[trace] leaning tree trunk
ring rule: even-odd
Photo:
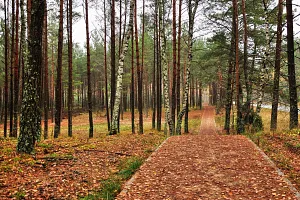
[[[40,91],[40,82],[41,76],[40,71],[42,63],[42,39],[44,7],[44,1],[34,0],[32,2],[32,11],[31,18],[32,22],[30,28],[30,34],[28,40],[28,62],[25,66],[24,87],[23,94],[21,111],[20,130],[20,134],[17,147],[18,152],[29,153],[33,153],[35,143],[40,139],[41,131],[41,122],[40,95],[38,91]]]
[[[62,102],[62,60],[63,40],[63,0],[60,0],[60,12],[59,23],[58,42],[58,47],[57,66],[57,74],[55,92],[55,121],[54,134],[54,138],[58,138],[59,134],[60,134],[61,122]]]
[[[173,124],[170,109],[169,90],[168,68],[168,66],[166,54],[166,48],[165,27],[163,24],[163,0],[160,0],[159,3],[159,19],[160,29],[161,49],[161,54],[162,64],[163,70],[162,68],[163,74],[163,79],[164,85],[163,83],[164,92],[164,96],[165,114],[165,123],[168,123],[169,129],[169,135],[173,135]]]
[[[294,45],[293,24],[293,15],[292,4],[292,0],[287,0],[286,2],[287,22],[287,41],[288,61],[288,68],[289,86],[290,106],[290,129],[297,128],[298,126],[298,116],[297,93],[297,89],[295,71],[294,50]]]
[[[186,114],[188,107],[187,109],[188,99],[188,95],[190,83],[190,70],[192,59],[193,36],[194,26],[194,21],[196,12],[198,7],[199,1],[200,0],[196,0],[194,4],[194,6],[192,9],[192,5],[191,0],[189,0],[189,21],[188,40],[188,61],[186,69],[186,78],[184,94],[182,110],[181,111],[178,115],[177,121],[176,134],[181,134],[181,130],[182,118],[184,114]]]
[[[275,65],[273,90],[272,105],[271,122],[270,129],[272,130],[276,130],[277,128],[277,115],[278,111],[279,93],[280,71],[281,57],[281,53],[282,33],[282,24],[283,4],[283,0],[279,0],[278,3],[278,11],[277,30],[276,46],[275,61]]]
[[[89,126],[90,124],[89,131],[89,138],[92,138],[93,136],[93,124],[92,107],[92,98],[91,83],[90,66],[90,50],[89,39],[90,41],[89,34],[89,28],[88,11],[88,0],[85,0],[86,21],[86,39],[87,57],[87,74],[88,94],[88,103],[89,121]]]
[[[122,90],[122,79],[124,71],[124,60],[128,50],[129,39],[130,39],[132,31],[133,31],[133,14],[134,10],[135,2],[134,0],[131,0],[130,5],[130,18],[127,31],[126,32],[126,37],[124,40],[123,48],[122,49],[119,60],[118,73],[117,80],[117,84],[114,109],[113,110],[112,122],[111,127],[110,134],[116,134],[117,132],[118,116],[120,105],[121,96]]]

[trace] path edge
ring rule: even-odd
[[[246,137],[250,143],[252,143],[255,148],[271,166],[275,169],[277,173],[287,184],[289,188],[294,194],[297,199],[300,200],[300,194],[299,192],[294,186],[291,182],[285,175],[276,165],[265,152],[250,139],[251,138]]]
[[[117,197],[119,196],[121,197],[125,195],[129,190],[133,183],[137,177],[140,169],[152,159],[152,158],[161,147],[172,137],[169,137],[165,139],[155,150],[145,161],[131,178],[124,184],[124,188],[122,190],[117,196]]]

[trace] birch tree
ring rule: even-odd
[[[183,104],[182,109],[178,115],[177,119],[176,134],[181,134],[181,130],[182,118],[185,113],[186,113],[188,101],[188,95],[190,83],[190,70],[192,59],[192,54],[193,40],[194,22],[196,13],[200,0],[194,0],[192,4],[192,0],[189,0],[189,6],[188,4],[189,14],[189,18],[188,37],[188,60],[186,68],[186,79],[184,93]]]
[[[130,2],[130,17],[126,33],[126,37],[124,38],[124,42],[122,50],[120,55],[118,67],[117,81],[116,86],[117,84],[116,91],[115,102],[113,110],[112,120],[110,134],[115,134],[117,133],[118,117],[120,105],[122,89],[122,81],[124,70],[124,60],[128,50],[129,42],[130,37],[133,30],[133,18],[135,2],[136,1],[132,0]]]

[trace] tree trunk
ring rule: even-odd
[[[30,27],[30,35],[28,39],[28,50],[29,48],[28,57],[28,63],[29,64],[25,65],[26,69],[25,71],[26,73],[24,83],[24,95],[22,99],[23,100],[21,109],[22,113],[20,123],[20,136],[18,140],[17,148],[18,152],[29,153],[33,152],[35,143],[40,139],[41,129],[41,113],[39,92],[41,75],[40,72],[42,61],[42,38],[44,7],[44,1],[32,0],[32,12],[31,17],[32,23]]]
[[[182,118],[184,114],[188,115],[188,94],[190,83],[190,70],[192,58],[193,37],[194,25],[194,21],[196,12],[198,7],[199,1],[200,0],[196,0],[193,5],[193,9],[191,0],[189,0],[189,20],[188,39],[188,61],[186,69],[186,78],[184,94],[183,103],[183,108],[179,114],[177,120],[176,134],[181,134],[181,128]],[[188,123],[189,122],[186,122],[186,126]],[[189,118],[187,117],[186,117],[187,119]]]
[[[259,114],[261,110],[262,102],[264,97],[266,82],[267,76],[266,78],[267,72],[267,62],[269,62],[269,55],[270,45],[269,24],[268,12],[267,8],[267,4],[266,0],[263,0],[264,8],[265,11],[266,31],[265,35],[266,39],[266,46],[264,55],[263,60],[263,64],[261,70],[261,76],[259,94],[259,100],[258,98],[256,113]]]
[[[180,111],[180,88],[181,88],[180,84],[180,80],[181,62],[181,29],[182,23],[181,25],[182,13],[182,0],[179,0],[179,8],[178,31],[178,44],[177,67],[177,78],[176,82],[177,84],[176,88],[177,86],[176,91],[177,91],[176,98],[177,98],[176,102],[177,108],[177,116],[179,115]]]
[[[157,94],[156,93],[156,82],[157,64],[157,49],[156,45],[157,35],[157,18],[156,13],[155,13],[154,22],[155,20],[154,31],[153,48],[153,67],[153,71],[152,88],[152,129],[155,129],[156,115],[156,110],[157,104],[156,99]],[[155,12],[156,12],[156,6],[155,8]]]
[[[168,66],[166,54],[166,42],[165,31],[165,27],[163,23],[164,7],[163,0],[160,0],[159,3],[159,18],[160,30],[161,50],[161,55],[163,70],[163,78],[164,96],[165,116],[165,123],[168,124],[169,128],[169,132],[167,134],[168,136],[174,134],[173,130],[173,126],[172,119],[170,111],[169,89],[168,67]]]
[[[135,2],[134,0],[131,0],[130,5],[130,18],[127,31],[126,32],[126,38],[124,39],[124,43],[120,56],[118,69],[117,84],[117,88],[115,102],[112,119],[111,129],[110,134],[116,134],[117,132],[118,112],[119,112],[121,96],[122,88],[122,78],[124,70],[124,60],[128,50],[128,45],[131,34],[133,30],[133,14],[134,10]]]
[[[114,107],[116,91],[116,77],[115,54],[115,0],[112,0],[111,3],[111,38],[110,42],[111,54],[111,100],[110,104],[111,112],[111,118],[113,115]],[[111,119],[111,123],[113,120],[114,119]]]
[[[69,0],[68,7],[69,5],[68,12],[68,22],[69,26],[67,30],[68,30],[68,99],[68,136],[71,137],[72,137],[72,122],[73,104],[73,75],[72,77],[73,69],[73,64],[72,60],[73,56],[73,52],[72,31],[73,31],[72,24],[73,20],[72,19],[73,10],[72,12],[72,0]]]
[[[44,139],[48,139],[48,123],[49,105],[49,90],[48,81],[49,83],[48,76],[48,34],[47,27],[48,29],[47,22],[47,1],[45,0],[45,5],[44,12],[45,10],[44,19],[44,41],[43,51],[44,55]]]
[[[9,136],[11,137],[15,137],[13,131],[13,116],[14,106],[13,108],[14,103],[13,99],[14,95],[13,90],[13,73],[15,57],[15,21],[16,23],[15,16],[15,0],[12,0],[12,8],[11,13],[12,11],[11,29],[12,30],[11,37],[11,49],[10,72],[10,129]]]
[[[297,89],[295,71],[294,50],[293,19],[292,0],[287,0],[286,3],[287,23],[287,42],[288,62],[288,68],[289,86],[290,106],[290,129],[293,129],[298,127],[298,115],[297,94]]]
[[[239,134],[244,132],[244,127],[243,123],[241,106],[242,104],[241,90],[240,85],[240,80],[239,61],[239,41],[238,18],[238,5],[237,0],[233,0],[234,16],[234,23],[235,41],[235,67],[236,85],[236,98],[237,116],[237,133]]]
[[[281,57],[281,53],[282,33],[282,24],[283,4],[283,0],[279,0],[278,3],[278,10],[277,31],[276,46],[274,74],[273,96],[272,103],[271,123],[270,128],[272,130],[276,130],[277,128],[277,114],[278,110],[279,92],[280,72]]]
[[[8,109],[8,42],[9,44],[8,38],[9,32],[8,34],[7,16],[7,4],[6,0],[4,0],[4,6],[5,24],[5,42],[4,46],[5,50],[5,75],[4,92],[4,137],[7,137],[7,133]]]
[[[87,77],[88,95],[87,93],[88,99],[88,103],[89,121],[89,126],[90,124],[89,131],[89,138],[92,138],[93,136],[93,124],[92,107],[92,99],[91,82],[90,64],[90,50],[89,39],[90,41],[89,34],[89,27],[88,10],[88,0],[85,0],[86,24],[86,39],[87,57]]]
[[[138,102],[139,120],[139,133],[142,134],[143,134],[143,100],[142,80],[142,67],[140,66],[139,55],[138,35],[137,23],[137,6],[135,6],[134,19],[135,23],[135,40],[136,50],[135,48],[136,54],[136,58],[137,72],[138,90]],[[136,3],[135,1],[135,5],[137,5]]]
[[[176,92],[177,82],[176,84],[177,78],[177,72],[176,55],[177,51],[176,50],[176,0],[173,0],[173,14],[172,31],[172,36],[173,56],[173,74],[172,91],[172,98],[171,111],[171,115],[173,127],[173,130],[175,130],[175,126],[176,104]]]
[[[246,100],[245,109],[246,107],[245,113],[246,111],[244,119],[245,120],[245,124],[249,124],[250,107],[251,99],[252,99],[251,94],[250,87],[251,89],[251,83],[249,79],[249,75],[248,58],[248,29],[246,13],[246,9],[245,0],[242,0],[242,11],[243,15],[244,33],[244,61],[243,65],[244,71],[245,84],[246,88]]]
[[[58,42],[58,48],[57,67],[57,74],[55,90],[55,121],[54,134],[54,138],[58,138],[59,134],[60,134],[61,122],[62,102],[62,60],[63,40],[63,0],[60,0],[60,10],[59,23]]]
[[[162,107],[162,90],[161,86],[162,82],[161,73],[161,49],[159,48],[161,43],[159,30],[161,29],[161,25],[159,24],[158,20],[156,20],[156,27],[158,27],[157,32],[157,38],[156,42],[157,54],[157,130],[160,131],[161,131],[161,125]],[[155,15],[156,19],[158,19],[158,0],[156,0],[155,3]]]
[[[132,55],[131,56],[131,82],[130,97],[131,113],[131,121],[132,133],[135,133],[135,121],[134,108],[135,110],[134,101],[135,94],[134,89],[135,82],[134,79],[135,74],[134,71],[134,41],[133,43],[134,37],[133,32],[132,30],[131,37],[131,51]]]
[[[110,116],[109,107],[108,90],[108,85],[107,68],[107,47],[106,42],[107,37],[106,20],[106,0],[104,0],[104,61],[105,79],[105,102],[106,108],[107,126],[109,132],[110,130]]]
[[[19,0],[16,0],[16,25],[15,38],[14,57],[14,69],[13,67],[14,73],[14,77],[13,75],[14,81],[14,85],[13,83],[14,89],[14,94],[13,101],[14,99],[13,105],[14,103],[13,110],[13,130],[12,135],[13,137],[17,137],[18,129],[18,108],[19,90]]]

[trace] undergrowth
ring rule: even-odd
[[[95,192],[87,196],[82,198],[82,200],[95,200],[100,199],[107,200],[111,200],[115,199],[115,198],[121,190],[121,187],[123,183],[127,180],[132,177],[132,176],[139,168],[142,164],[144,160],[142,158],[138,157],[131,157],[129,158],[121,161],[118,167],[118,171],[110,175],[110,177],[105,180],[103,180],[101,186],[98,191]]]

